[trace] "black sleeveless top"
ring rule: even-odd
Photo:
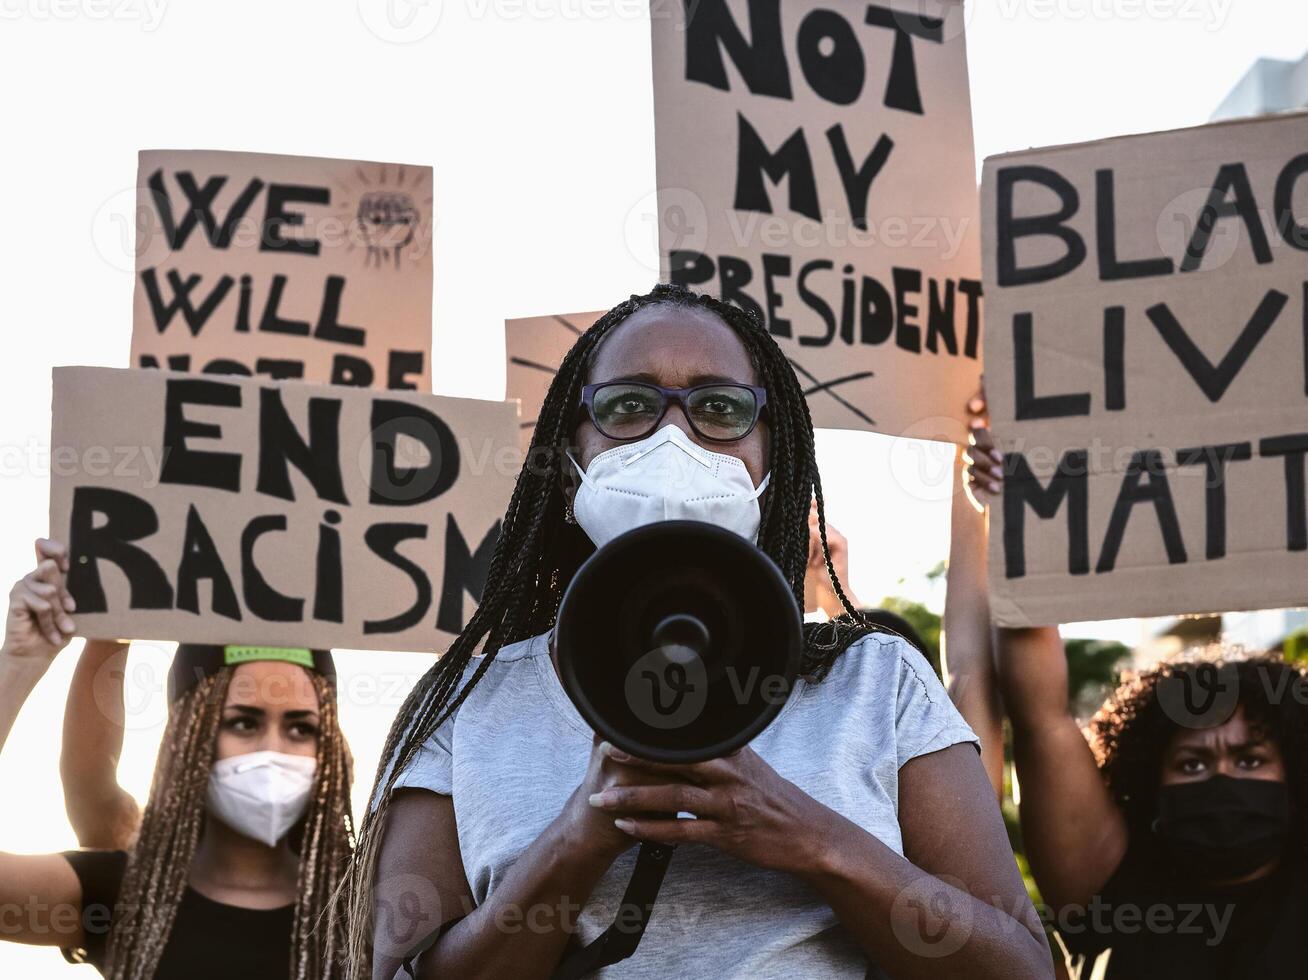
[[[294,905],[268,910],[245,909],[213,901],[189,887],[185,890],[154,980],[287,980],[289,974]],[[108,934],[117,913],[115,906],[127,864],[127,853],[113,850],[85,850],[64,853],[81,883],[84,948],[63,950],[68,962],[89,963],[104,973]]]
[[[1057,934],[1070,955],[1071,977],[1089,980],[1101,958],[1107,958],[1104,980],[1301,980],[1308,975],[1308,962],[1305,958],[1305,936],[1308,931],[1308,875],[1301,863],[1283,867],[1263,880],[1220,888],[1198,885],[1156,870],[1157,866],[1130,854],[1082,914],[1063,914]]]

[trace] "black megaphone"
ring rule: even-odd
[[[598,549],[575,574],[562,600],[554,630],[562,684],[585,721],[617,748],[650,761],[688,763],[724,756],[753,740],[781,711],[799,673],[802,649],[802,618],[790,586],[775,563],[757,547],[734,532],[704,522],[676,520],[648,524],[625,533]]]

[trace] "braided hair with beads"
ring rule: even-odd
[[[802,672],[811,680],[820,682],[837,658],[853,641],[872,631],[847,598],[833,566],[827,545],[824,503],[816,462],[813,429],[808,406],[790,363],[754,313],[676,285],[660,284],[644,295],[633,296],[608,311],[583,333],[565,356],[544,399],[527,457],[506,510],[478,609],[445,655],[423,676],[400,709],[383,751],[373,798],[379,802],[363,821],[348,887],[340,898],[350,925],[350,957],[356,969],[369,965],[373,882],[383,820],[393,782],[423,744],[477,684],[501,647],[542,634],[553,626],[564,591],[593,546],[579,527],[568,520],[562,480],[565,452],[573,440],[581,391],[599,345],[612,330],[639,310],[656,305],[705,309],[723,321],[741,340],[768,394],[771,476],[756,544],[780,567],[801,609],[809,548],[808,513],[816,499],[819,536],[828,574],[846,614],[823,624],[806,624]],[[484,654],[465,687],[456,695],[457,684],[479,649]]]

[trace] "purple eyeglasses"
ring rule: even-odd
[[[732,382],[714,382],[683,388],[669,388],[647,382],[612,381],[585,385],[582,390],[581,405],[598,431],[610,439],[631,440],[644,438],[657,428],[666,413],[669,403],[678,403],[694,432],[706,440],[717,442],[735,442],[748,436],[757,423],[766,402],[766,390],[762,387]]]

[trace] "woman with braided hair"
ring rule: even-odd
[[[169,713],[148,799],[129,847],[40,855],[0,854],[0,908],[28,910],[15,927],[12,915],[6,918],[5,940],[61,947],[70,962],[91,962],[109,980],[333,980],[344,977],[345,924],[323,914],[348,867],[353,838],[349,799],[350,760],[337,720],[334,666],[329,652],[300,649],[180,644],[168,678]],[[0,747],[28,693],[75,631],[73,602],[64,585],[68,553],[57,541],[37,541],[38,567],[13,588],[0,660]]]
[[[1042,977],[1051,975],[1050,955],[1015,865],[972,735],[921,655],[902,640],[859,623],[826,556],[824,567],[850,616],[806,629],[803,674],[777,718],[751,745],[725,758],[692,765],[657,765],[622,753],[594,737],[560,686],[550,635],[564,589],[594,547],[638,524],[626,499],[648,494],[658,511],[690,504],[672,471],[712,473],[715,507],[706,518],[756,541],[789,581],[797,606],[803,603],[810,499],[817,501],[818,532],[826,552],[824,508],[809,411],[788,361],[757,320],[737,308],[669,285],[617,305],[581,336],[563,361],[541,409],[528,458],[508,506],[480,605],[465,631],[415,688],[393,725],[351,879],[351,954],[373,977],[550,978],[571,942],[589,942],[613,920],[640,841],[680,844],[637,952],[599,974],[626,977]],[[646,485],[622,494],[612,482],[616,471],[649,474]]]

